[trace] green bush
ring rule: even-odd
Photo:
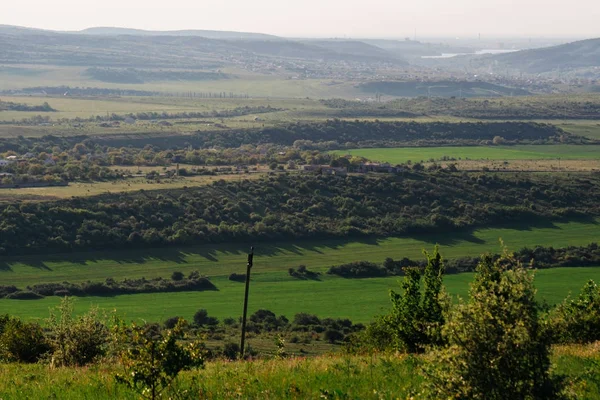
[[[561,382],[550,374],[550,352],[551,338],[538,314],[539,308],[535,298],[535,289],[533,283],[533,274],[512,258],[506,256],[495,261],[490,257],[484,257],[478,267],[477,273],[470,289],[468,302],[462,302],[454,309],[446,314],[446,323],[442,332],[447,346],[429,355],[429,364],[423,369],[429,381],[428,387],[431,398],[479,399],[494,400],[517,399],[559,399]]]
[[[332,344],[343,340],[345,335],[341,332],[337,330],[333,329],[329,329],[325,331],[324,336],[325,340]]]
[[[52,364],[58,366],[83,366],[94,362],[106,353],[110,337],[107,325],[100,316],[97,309],[92,309],[87,313],[76,318],[73,314],[73,299],[65,297],[56,309],[52,309],[47,324],[49,333],[48,337],[52,350]]]
[[[550,317],[551,330],[554,335],[554,341],[562,343],[588,343],[600,340],[600,289],[594,281],[590,280],[584,286],[576,299],[567,298],[557,307],[551,312]]]
[[[175,281],[181,281],[185,276],[182,272],[178,271],[174,271],[171,276],[171,279]]]
[[[171,317],[166,320],[165,320],[164,324],[165,328],[169,329],[173,329],[178,323],[181,318],[182,317],[174,316],[176,317]]]
[[[0,332],[0,360],[31,363],[36,362],[49,352],[50,347],[45,337],[42,329],[38,324],[32,323],[25,323],[18,319],[14,318],[1,318],[0,324],[2,325]]]
[[[223,355],[227,358],[231,360],[234,360],[238,358],[240,353],[240,346],[236,343],[230,342],[228,342],[224,344],[223,351]]]
[[[408,268],[404,271],[406,275],[402,284],[403,291],[402,295],[391,290],[392,312],[383,319],[388,324],[396,349],[412,353],[424,351],[427,346],[441,344],[441,328],[444,323],[443,311],[444,307],[443,300],[443,289],[442,284],[444,267],[437,246],[432,257],[425,252],[428,261],[423,273],[424,288],[421,293],[421,271],[416,268]]]

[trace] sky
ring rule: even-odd
[[[20,0],[16,1],[0,0],[0,24],[59,30],[78,30],[96,26],[122,27],[155,30],[201,29],[258,32],[290,37],[413,37],[416,29],[417,37],[447,36],[460,37],[471,36],[548,37],[600,37],[600,0],[422,0],[295,0],[160,0]]]

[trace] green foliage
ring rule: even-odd
[[[0,316],[0,360],[30,363],[37,362],[51,349],[44,335],[42,328],[37,323],[25,323],[18,319],[7,316]]]
[[[584,286],[576,299],[567,298],[550,313],[550,322],[556,342],[567,343],[586,343],[600,340],[600,289],[594,281],[590,280]]]
[[[469,293],[469,302],[463,302],[447,313],[446,324],[441,332],[448,346],[435,351],[429,356],[430,364],[424,368],[428,379],[431,398],[482,399],[490,400],[501,399],[559,399],[560,380],[550,375],[550,351],[551,339],[538,313],[539,307],[534,297],[533,274],[512,257],[506,256],[495,261],[490,257],[483,257]]]
[[[230,342],[228,342],[224,344],[223,350],[223,354],[226,358],[230,360],[234,360],[238,358],[240,354],[240,346],[236,343]]]
[[[105,354],[109,343],[109,329],[105,321],[101,318],[97,308],[93,308],[85,314],[76,317],[73,313],[73,302],[72,298],[64,297],[59,306],[50,310],[50,316],[47,320],[49,342],[52,348],[51,363],[56,366],[82,366],[92,363]]]
[[[385,319],[393,335],[395,348],[412,353],[424,351],[427,346],[441,344],[441,328],[444,323],[443,311],[444,305],[442,297],[443,293],[442,281],[444,269],[441,256],[436,246],[432,256],[425,252],[427,259],[427,264],[422,275],[420,270],[413,268],[407,268],[405,278],[402,284],[403,293],[399,294],[393,291],[389,292],[393,306],[391,312]],[[421,294],[421,280],[422,276],[424,290]]]
[[[190,342],[186,346],[177,342],[184,338],[185,321],[180,320],[176,326],[162,334],[157,333],[154,329],[147,327],[140,327],[134,324],[127,334],[128,348],[121,355],[121,362],[125,369],[124,373],[116,375],[116,381],[138,392],[145,398],[154,400],[160,397],[166,389],[170,388],[177,376],[182,371],[204,366],[203,349],[199,342]]]
[[[435,171],[424,173],[406,172],[404,177],[388,176],[376,179],[366,176],[349,176],[345,177],[294,175],[236,182],[219,181],[201,189],[184,189],[180,191],[116,194],[41,203],[26,202],[0,207],[0,251],[9,254],[64,252],[76,250],[139,248],[221,242],[266,241],[273,239],[285,239],[381,236],[447,232],[516,221],[520,223],[585,215],[590,216],[600,214],[595,198],[600,196],[600,178],[592,175],[573,178],[535,175],[461,175]]]

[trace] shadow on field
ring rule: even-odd
[[[52,263],[72,263],[91,268],[100,268],[96,263],[141,264],[152,262],[171,263],[175,265],[194,265],[194,258],[200,258],[215,263],[223,262],[222,257],[227,256],[231,265],[231,257],[239,258],[239,265],[242,270],[246,264],[246,255],[253,244],[255,248],[255,254],[258,258],[288,255],[298,257],[298,265],[303,264],[303,255],[314,259],[316,255],[343,249],[350,244],[359,244],[377,246],[387,238],[374,236],[366,237],[351,236],[344,238],[334,238],[316,237],[308,239],[288,240],[268,240],[248,243],[205,244],[197,246],[183,247],[114,250],[27,256],[0,257],[0,271],[12,272],[15,263],[45,271],[52,271]],[[417,234],[400,236],[421,241],[432,245],[453,246],[461,243],[482,244],[487,243],[475,235],[475,231],[488,228],[487,227],[441,232],[434,234]],[[537,229],[563,229],[555,223],[577,222],[581,224],[600,225],[594,218],[575,217],[550,220],[539,218],[489,226],[490,229],[511,229],[521,231],[531,231]],[[351,248],[346,250],[352,252]]]

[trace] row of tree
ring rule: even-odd
[[[529,224],[561,218],[588,217],[599,215],[600,177],[593,175],[573,177],[562,177],[539,175],[506,175],[450,173],[444,169],[428,172],[407,171],[400,175],[387,175],[375,179],[367,176],[279,175],[256,180],[233,182],[219,181],[201,188],[183,188],[178,190],[124,193],[46,202],[5,204],[0,207],[0,254],[29,254],[101,249],[136,248],[254,240],[343,237],[348,238],[429,233],[455,232],[480,226],[491,226],[508,223]]]

